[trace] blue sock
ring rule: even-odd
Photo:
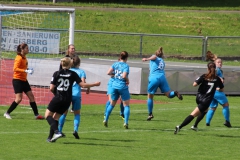
[[[229,108],[230,107],[227,106],[223,107],[222,112],[224,116],[225,120],[228,120],[226,121],[230,122],[229,118],[230,116]]]
[[[81,115],[79,114],[78,114],[74,116],[74,131],[78,132],[78,127],[79,129]]]
[[[66,116],[64,113],[63,115],[61,115],[60,119],[59,117],[59,122],[58,129],[61,133],[65,122]]]
[[[125,106],[124,109],[124,123],[127,124],[128,124],[128,122],[130,114],[130,107],[129,106]]]
[[[210,124],[210,123],[215,112],[215,110],[209,109],[206,116],[206,123],[209,124]]]
[[[105,119],[103,120],[108,121],[110,115],[114,107],[113,105],[112,107],[111,103],[107,108],[106,115],[105,114]]]
[[[120,115],[123,115],[124,113],[124,107],[122,101],[120,104]]]
[[[147,102],[148,110],[149,114],[152,114],[153,106],[153,99],[148,98]]]
[[[168,98],[172,98],[176,96],[175,95],[174,91],[171,91],[168,97]]]
[[[106,116],[107,107],[110,105],[110,101],[109,100],[106,102],[105,109],[104,116]]]

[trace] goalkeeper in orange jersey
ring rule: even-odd
[[[10,115],[10,114],[18,105],[22,100],[23,95],[23,91],[26,94],[29,99],[30,103],[30,105],[34,113],[35,117],[35,119],[44,119],[44,117],[40,115],[39,116],[38,110],[33,93],[32,94],[31,88],[28,82],[27,78],[27,74],[33,74],[34,70],[28,68],[28,62],[26,56],[27,55],[29,51],[28,46],[26,43],[21,43],[23,44],[18,45],[17,50],[17,55],[14,62],[13,73],[14,71],[12,83],[16,97],[7,111],[4,115],[7,119],[12,119]]]

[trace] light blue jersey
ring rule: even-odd
[[[165,67],[165,63],[163,59],[158,57],[154,60],[151,60],[149,64],[150,71],[150,75],[156,75],[156,74],[158,75],[165,74],[165,70],[164,72]]]
[[[114,80],[114,77],[111,77],[108,82],[107,87],[107,95],[111,94],[112,90],[112,84]]]
[[[126,72],[128,77],[129,73],[129,65],[127,63],[123,62],[116,62],[111,66],[114,71],[114,80],[112,84],[112,87],[115,89],[124,89],[128,88],[128,85],[126,85],[126,81],[122,76],[124,72]]]
[[[81,87],[75,82],[74,82],[72,90],[72,96],[81,97]],[[86,76],[85,71],[82,70],[78,68],[72,68],[69,70],[71,70],[77,73],[78,75],[81,79],[84,78],[86,79]]]
[[[160,88],[162,93],[165,93],[169,91],[170,89],[169,85],[168,84],[167,80],[165,76],[165,70],[164,72],[165,67],[165,63],[163,59],[158,57],[157,56],[155,60],[151,60],[149,64],[150,70],[149,76],[148,81],[149,79],[148,88],[148,93],[151,94],[155,94],[155,93],[159,87]]]
[[[218,68],[216,68],[216,73],[218,77],[223,78],[224,78],[223,75],[221,68],[216,67]]]

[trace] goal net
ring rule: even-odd
[[[16,55],[16,49],[18,45],[24,42],[28,44],[29,52],[27,56],[28,62],[28,67],[34,68],[34,74],[27,77],[30,84],[38,106],[46,106],[52,97],[52,95],[49,90],[49,85],[53,72],[59,69],[60,60],[64,55],[69,44],[74,44],[74,33],[75,13],[75,9],[71,8],[44,8],[22,7],[18,7],[0,6],[0,32],[1,38],[0,61],[0,105],[9,105],[15,100],[15,96],[12,84],[13,70],[13,66]],[[25,94],[20,105],[29,106],[29,101]]]

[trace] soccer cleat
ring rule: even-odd
[[[224,125],[229,128],[231,128],[232,127],[229,121],[225,121]]]
[[[124,114],[121,114],[120,116],[124,121]]]
[[[62,134],[61,132],[57,132],[59,133],[55,133],[51,140],[53,142],[54,142],[58,139],[64,136]]]
[[[107,127],[108,127],[108,122],[104,120],[103,123],[104,126]]]
[[[192,126],[191,129],[195,131],[198,131],[198,128],[194,126]]]
[[[10,115],[11,114],[5,113],[4,112],[4,117],[7,119],[12,119]]]
[[[73,135],[75,138],[76,139],[80,139],[80,138],[77,132],[75,131],[74,130]]]
[[[74,110],[72,109],[71,108],[70,113],[74,113]]]
[[[210,126],[210,124],[208,123],[206,123],[206,126]]]
[[[122,126],[126,129],[128,129],[128,124],[123,123],[125,124]]]
[[[41,120],[45,119],[44,116],[40,115],[38,115],[36,116],[35,117],[36,120]]]
[[[56,141],[57,140],[52,141],[51,138],[48,138],[46,141],[50,143],[52,143]]]
[[[178,134],[176,133],[180,132],[180,130],[179,126],[176,126],[175,129],[174,134]]]
[[[175,95],[180,99],[178,100],[183,100],[183,98],[181,94],[177,91],[174,91]]]
[[[152,114],[148,116],[147,121],[149,121],[155,117],[153,116]]]

